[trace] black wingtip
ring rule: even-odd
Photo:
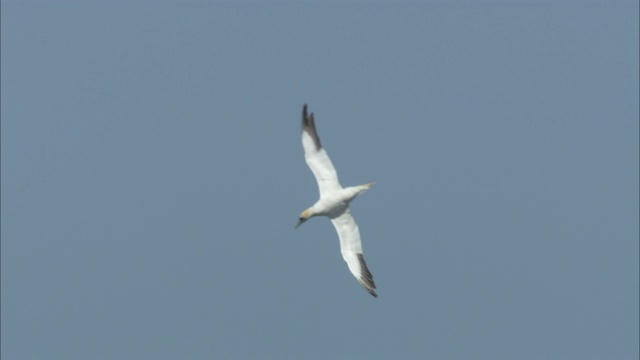
[[[307,104],[304,104],[303,108],[302,121],[302,130],[305,131],[312,137],[315,144],[316,150],[320,150],[322,147],[315,125],[314,116],[313,112],[308,115],[307,108]]]
[[[376,292],[372,290],[373,291],[368,292],[375,298],[378,298],[378,296]]]
[[[361,278],[359,280],[360,283],[366,291],[376,298],[377,298],[377,294],[375,290],[376,288],[371,272],[370,272],[364,259],[363,254],[359,253],[357,256],[359,261],[361,274]]]
[[[313,113],[312,112],[309,116],[307,108],[307,104],[305,103],[303,107],[303,111],[302,116],[303,126],[310,126],[314,127],[315,123],[314,125]]]
[[[361,282],[362,287],[370,294],[375,298],[378,298],[378,294],[376,293],[375,289],[369,287],[362,283]]]

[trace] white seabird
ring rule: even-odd
[[[296,228],[311,217],[318,216],[326,216],[330,218],[338,233],[342,257],[357,280],[372,296],[377,297],[373,277],[365,263],[359,230],[349,208],[349,203],[358,195],[371,187],[373,182],[357,186],[344,188],[339,183],[336,171],[327,153],[321,145],[315,125],[313,112],[307,116],[307,104],[303,106],[302,127],[302,142],[305,154],[305,159],[317,181],[321,198],[312,206],[301,213]]]

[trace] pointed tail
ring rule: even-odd
[[[367,190],[372,187],[375,183],[376,182],[370,182],[365,184],[359,185],[362,187],[362,191]]]

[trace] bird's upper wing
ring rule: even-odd
[[[339,183],[336,171],[326,151],[322,148],[318,134],[315,125],[313,112],[307,116],[307,105],[305,104],[303,109],[302,124],[302,142],[304,150],[306,162],[315,176],[319,187],[320,197],[333,192],[342,188]]]
[[[338,233],[340,241],[341,252],[344,260],[347,264],[351,272],[362,286],[373,296],[378,297],[375,291],[376,287],[373,280],[373,277],[368,268],[364,259],[359,230],[357,225],[348,207],[343,213],[335,217],[331,218],[331,220]]]

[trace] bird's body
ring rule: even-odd
[[[311,208],[314,214],[317,215],[326,216],[331,218],[339,215],[348,209],[349,203],[358,195],[369,188],[372,184],[370,184],[344,188],[320,198]]]
[[[315,126],[313,112],[309,117],[306,104],[303,109],[302,128],[302,141],[305,154],[305,160],[312,171],[318,183],[320,198],[315,204],[301,213],[297,227],[310,218],[316,216],[326,216],[330,218],[339,236],[341,253],[351,272],[362,286],[373,296],[377,297],[375,284],[364,260],[359,230],[349,208],[349,203],[357,196],[371,187],[373,183],[344,188],[339,183],[336,171],[327,153],[321,145]]]

